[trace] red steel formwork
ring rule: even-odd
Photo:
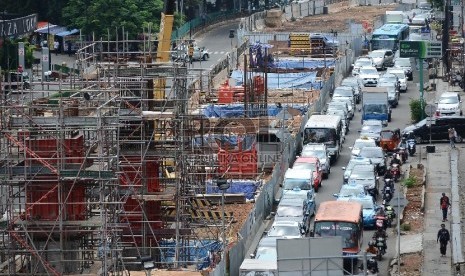
[[[57,219],[60,213],[60,206],[64,205],[62,211],[63,215],[62,219],[65,221],[77,221],[86,219],[86,192],[85,194],[86,187],[81,183],[76,183],[74,184],[70,181],[64,182],[61,189],[51,189],[58,184],[57,180],[50,180],[55,176],[51,175],[52,176],[41,176],[42,180],[37,179],[28,184],[26,190],[26,210],[28,210],[26,216],[27,219],[48,221],[52,221]],[[45,195],[47,196],[41,200],[40,200]]]
[[[141,160],[141,156],[120,156],[122,173],[120,177],[120,187],[122,191],[128,191],[128,195],[123,201],[123,211],[120,215],[120,222],[129,224],[123,231],[123,241],[133,243],[135,243],[140,246],[145,237],[146,241],[155,240],[155,236],[151,234],[153,230],[160,229],[163,225],[161,217],[161,205],[160,201],[147,201],[141,198],[136,198],[135,194],[139,195],[146,194],[151,194],[160,192],[160,186],[159,171],[160,169],[159,162],[155,160]],[[146,235],[142,236],[145,231]]]
[[[246,150],[242,150],[242,142],[239,142],[238,146],[239,150],[228,150],[220,149],[218,153],[218,159],[219,165],[218,170],[219,174],[234,178],[241,179],[256,178],[258,171],[258,156],[257,152],[256,145],[253,145],[251,149]]]
[[[59,149],[61,146],[57,142],[57,138],[33,138],[25,137],[25,144],[28,149],[33,152],[41,158],[45,160],[50,164],[58,164],[59,160],[61,160],[66,164],[81,164],[84,160],[85,153],[84,144],[84,135],[78,135],[71,138],[65,138],[63,141],[63,155],[62,157]],[[27,165],[32,166],[41,164],[38,160],[27,151],[26,159]],[[26,132],[20,135],[28,135]]]

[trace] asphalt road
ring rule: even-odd
[[[210,54],[209,60],[205,61],[194,61],[190,68],[201,69],[207,69],[211,68],[217,64],[221,60],[230,52],[232,48],[237,46],[236,38],[232,39],[232,42],[229,36],[229,29],[237,29],[238,25],[238,22],[234,22],[230,21],[232,22],[222,25],[216,26],[207,32],[196,36],[195,39],[199,47],[205,47]]]
[[[317,195],[317,203],[329,200],[335,200],[333,194],[338,193],[342,184],[343,174],[342,167],[346,166],[350,159],[351,153],[349,147],[351,147],[355,141],[360,136],[358,130],[361,130],[361,113],[357,111],[353,119],[351,120],[349,128],[350,130],[346,137],[340,157],[332,167],[329,179],[323,180],[322,187]],[[413,82],[409,82],[407,93],[400,93],[399,105],[392,110],[392,120],[386,128],[387,129],[391,129],[400,128],[401,130],[406,126],[410,124],[410,110],[409,105],[410,99],[419,97],[419,93],[416,86]],[[396,226],[394,223],[392,228],[388,230],[388,250],[382,261],[379,264],[382,275],[386,275],[388,268],[388,263],[396,254],[396,235],[394,231]],[[373,230],[364,230],[364,237],[363,248],[366,248],[374,232]],[[396,187],[396,193],[394,197],[391,201],[391,205],[396,209],[397,201],[397,192],[400,188]],[[401,198],[401,205],[402,207],[405,203],[402,195]],[[383,182],[381,177],[380,182],[380,188],[383,188]],[[357,110],[361,105],[357,105]]]

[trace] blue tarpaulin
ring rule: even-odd
[[[284,89],[288,88],[315,89],[321,89],[323,84],[321,81],[317,81],[317,72],[304,72],[300,73],[267,73],[267,81],[268,89],[275,89],[279,88]],[[239,86],[243,84],[243,71],[239,70],[234,70],[231,74],[231,78],[235,80],[237,85]]]
[[[183,241],[181,248],[180,257],[190,262],[197,263],[197,269],[200,270],[205,268],[210,265],[210,252],[219,252],[222,248],[222,243],[216,240],[199,240],[197,241]],[[175,259],[175,254],[176,240],[162,240],[159,242],[162,252],[163,262],[168,263],[174,263]]]
[[[233,118],[244,117],[245,113],[243,104],[218,105],[212,105],[214,104],[206,106],[203,110],[203,115],[209,118]],[[290,107],[299,110],[302,114],[306,113],[308,109],[308,105],[300,104],[282,104],[280,108],[274,104],[267,104],[268,110],[267,115],[273,117],[277,116],[283,108]]]
[[[335,65],[335,60],[333,59],[321,60],[308,60],[302,59],[304,60],[292,59],[282,59],[276,60],[276,58],[274,62],[275,68],[286,69],[292,69],[301,68],[314,69],[318,68],[331,67]]]
[[[73,30],[69,30],[61,32],[56,34],[58,36],[64,37],[70,35],[76,34],[80,32],[79,31],[78,29],[71,29]]]
[[[255,193],[257,189],[260,185],[261,181],[249,180],[228,180],[230,184],[230,188],[226,190],[225,189],[225,193],[234,194],[244,194],[246,198],[246,199],[250,200],[254,198]],[[206,182],[206,193],[209,194],[220,194],[221,192],[216,184],[210,180]]]

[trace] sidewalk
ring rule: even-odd
[[[425,202],[425,213],[423,240],[423,252],[424,256],[423,265],[423,275],[452,275],[451,248],[450,244],[445,258],[440,256],[439,245],[437,242],[437,233],[442,222],[442,212],[439,206],[439,200],[444,191],[450,198],[451,192],[451,185],[450,148],[448,144],[436,145],[436,153],[427,153],[427,176]],[[444,223],[449,231],[451,228],[450,220]]]
[[[460,225],[460,212],[458,188],[458,175],[457,160],[465,160],[465,152],[463,144],[457,144],[457,149],[451,150],[448,143],[435,144],[435,153],[426,153],[426,145],[420,145],[422,153],[427,155],[426,165],[427,175],[425,200],[423,246],[423,254],[424,254],[422,275],[457,275],[453,266],[453,256],[452,252],[455,250],[461,252]],[[437,233],[442,222],[442,212],[439,206],[439,201],[442,193],[446,193],[452,201],[452,213],[448,215],[449,221],[444,222],[451,235],[452,240],[455,234],[456,239],[449,244],[446,257],[440,257],[439,246],[437,242]],[[433,104],[435,100],[443,91],[461,91],[459,87],[450,86],[449,84],[439,79],[433,80],[437,85],[436,91],[426,92],[426,101]],[[455,200],[458,204],[453,204]]]

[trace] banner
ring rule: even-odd
[[[27,16],[10,20],[0,20],[0,36],[3,37],[16,36],[20,36],[32,32],[37,29],[38,18],[37,14],[32,14]]]

